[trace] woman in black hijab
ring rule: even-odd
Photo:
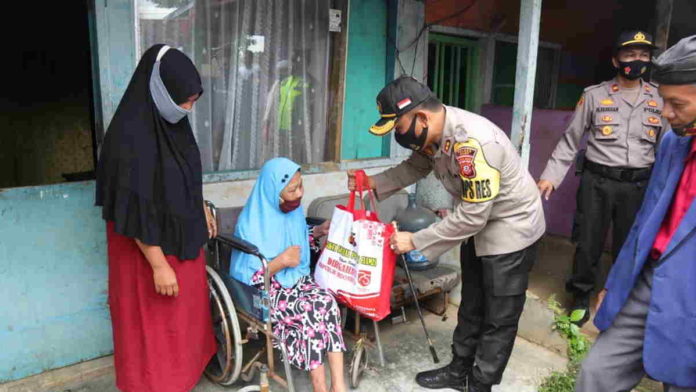
[[[207,363],[216,350],[209,305],[205,267],[202,246],[217,231],[202,198],[202,171],[200,155],[187,115],[203,91],[200,77],[192,61],[182,52],[164,45],[155,45],[146,51],[142,57],[106,133],[97,169],[96,205],[102,206],[102,216],[107,222],[109,270],[109,302],[112,320],[117,388],[125,392],[182,392],[191,390],[197,383]]]

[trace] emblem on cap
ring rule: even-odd
[[[659,124],[660,122],[659,118],[652,116],[648,118],[648,122],[651,124]]]
[[[601,130],[601,131],[604,136],[608,136],[612,134],[613,132],[613,128],[610,126],[604,126]]]
[[[634,40],[639,41],[644,41],[646,40],[646,36],[641,32],[639,32],[634,35]]]
[[[601,105],[608,106],[614,105],[614,101],[611,99],[604,99],[600,101]]]
[[[612,121],[614,119],[610,116],[606,115],[602,117],[602,121],[607,123]]]
[[[656,101],[654,100],[650,100],[647,102],[648,106],[652,107],[656,107],[658,106]]]
[[[651,129],[649,129],[646,131],[648,136],[652,138],[653,138],[657,135],[656,134],[655,130]]]

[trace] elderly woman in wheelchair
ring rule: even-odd
[[[253,190],[237,221],[235,237],[255,245],[260,253],[268,257],[268,275],[259,257],[240,251],[232,251],[229,274],[237,281],[260,289],[264,289],[264,276],[270,276],[268,291],[273,335],[277,338],[273,343],[276,348],[282,345],[289,363],[300,369],[309,371],[314,391],[321,392],[327,391],[324,368],[324,354],[327,353],[331,377],[331,392],[345,392],[345,384],[343,376],[343,352],[345,348],[342,334],[339,308],[333,296],[316,284],[310,273],[310,241],[305,217],[299,205],[304,192],[299,165],[285,158],[276,158],[265,163]]]

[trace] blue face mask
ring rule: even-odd
[[[168,122],[174,124],[179,122],[187,115],[191,113],[191,110],[187,110],[179,106],[173,101],[162,80],[160,74],[160,67],[162,56],[171,48],[165,45],[161,49],[156,59],[152,72],[149,85],[152,98],[161,116]]]

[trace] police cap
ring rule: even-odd
[[[385,86],[380,92],[377,97],[377,105],[381,118],[373,125],[369,129],[370,133],[379,136],[383,136],[389,133],[393,128],[398,117],[408,112],[430,98],[435,96],[431,90],[425,85],[413,78],[408,76],[403,76],[394,80]]]
[[[654,44],[652,35],[644,31],[640,30],[631,30],[629,31],[625,31],[620,34],[616,42],[614,47],[614,51],[617,52],[623,48],[637,46],[643,46],[647,47],[651,50],[657,48]]]

